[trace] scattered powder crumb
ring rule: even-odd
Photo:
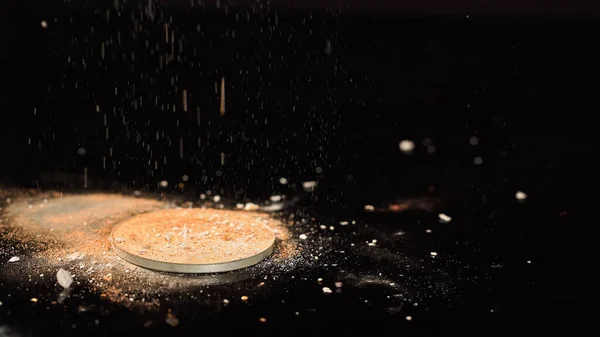
[[[322,278],[318,278],[317,281],[318,283],[322,283],[323,279]]]
[[[436,256],[438,255],[437,252],[431,252],[431,254],[430,252],[431,256],[435,257]]]
[[[300,234],[299,237],[299,239],[304,240],[306,240],[307,239],[307,235],[305,234]]]
[[[37,303],[38,301],[38,299],[36,298],[31,298],[30,301],[34,303]]]
[[[376,208],[372,205],[365,205],[364,208],[365,211],[374,211],[375,209]]]
[[[401,151],[402,152],[406,154],[410,154],[414,149],[415,147],[415,143],[411,140],[403,140],[399,142],[399,148]]]
[[[332,290],[328,287],[323,287],[322,290],[323,293],[326,294],[331,294],[332,292]]]
[[[252,203],[246,203],[244,206],[244,210],[249,211],[256,211],[260,209],[260,206],[256,204]]]
[[[336,289],[337,288],[342,288],[343,284],[344,283],[337,281],[339,282],[335,282]]]
[[[179,325],[179,319],[172,314],[170,310],[169,311],[166,316],[165,320],[167,324],[174,327]]]
[[[227,299],[223,299],[223,303],[224,305],[228,305],[229,304],[229,300]]]
[[[7,261],[10,262],[17,262],[21,259],[19,257],[15,256],[13,257],[12,257]]]
[[[342,221],[341,220],[340,225],[344,226],[348,225],[348,221]]]
[[[412,320],[412,316],[407,316],[405,317],[406,321],[411,321]]]
[[[262,317],[258,320],[262,323],[264,323],[268,320],[266,318]]]
[[[69,288],[73,281],[72,277],[70,272],[65,270],[61,268],[62,269],[59,269],[56,275],[57,281],[59,285],[66,289],[67,288]]]
[[[521,191],[517,191],[515,195],[515,198],[520,201],[523,201],[527,199],[528,195],[525,193]]]
[[[443,213],[440,213],[438,216],[441,222],[447,223],[451,221],[452,219],[451,217]]]
[[[241,299],[243,302],[247,302],[249,298],[248,296],[244,295],[242,297],[241,295]]]
[[[432,231],[431,229],[426,229],[426,231],[425,232],[429,234],[433,232]]]

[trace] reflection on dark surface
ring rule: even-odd
[[[252,335],[291,333],[350,333],[359,329],[432,334],[488,328],[499,332],[555,330],[558,326],[576,330],[593,321],[599,294],[591,271],[594,242],[580,215],[592,199],[579,200],[582,187],[593,190],[598,150],[595,127],[586,117],[600,108],[596,87],[589,79],[598,71],[595,21],[528,17],[426,16],[322,10],[274,10],[265,5],[171,5],[160,1],[114,1],[96,5],[74,1],[40,7],[17,6],[2,53],[20,75],[4,78],[0,93],[1,211],[10,203],[5,187],[30,188],[32,196],[47,190],[115,190],[125,194],[143,193],[160,199],[173,194],[195,206],[222,196],[210,206],[255,203],[263,208],[278,203],[269,197],[287,195],[283,212],[274,213],[288,223],[302,253],[283,261],[268,260],[255,267],[229,275],[231,282],[161,289],[143,282],[134,288],[131,304],[115,303],[103,298],[83,277],[62,304],[54,303],[61,291],[53,280],[54,270],[37,270],[29,258],[36,244],[17,241],[7,235],[12,223],[2,212],[0,249],[0,335],[48,335],[199,334],[208,325],[221,324],[221,333],[241,332]],[[398,149],[401,140],[411,140],[415,146],[410,155]],[[225,115],[220,115],[221,80],[225,79]],[[141,297],[158,305],[140,310]],[[525,191],[527,200],[515,200],[516,191]],[[312,191],[302,188],[309,181],[319,182]],[[176,316],[179,326],[165,321],[167,315]],[[453,221],[440,222],[439,213],[447,214]],[[11,271],[23,272],[28,277],[16,278]],[[365,212],[365,205],[372,205],[375,212]],[[13,255],[22,260],[8,264]]]

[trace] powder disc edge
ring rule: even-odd
[[[275,241],[265,250],[255,255],[242,259],[228,262],[208,264],[196,264],[174,263],[149,259],[135,255],[121,249],[113,242],[112,246],[117,256],[133,264],[146,268],[159,271],[179,273],[214,273],[225,272],[242,269],[257,264],[267,257],[271,255],[274,249]]]

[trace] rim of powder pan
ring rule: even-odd
[[[267,257],[270,256],[274,249],[275,239],[270,247],[262,252],[244,259],[226,262],[209,264],[198,264],[176,263],[150,259],[135,255],[119,248],[113,242],[112,246],[118,256],[127,261],[136,265],[153,270],[178,273],[211,273],[226,272],[246,268],[259,263],[261,261]]]

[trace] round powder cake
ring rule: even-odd
[[[269,219],[263,215],[250,212],[207,209],[171,209],[156,211],[136,216],[118,224],[112,232],[113,247],[117,255],[134,264],[155,270],[184,273],[201,273],[224,272],[243,268],[256,264],[272,253],[275,240],[274,232],[267,224]]]

